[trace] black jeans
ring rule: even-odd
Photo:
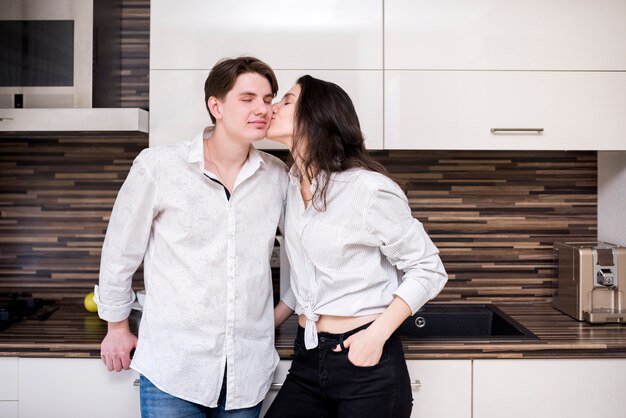
[[[369,367],[357,367],[348,360],[347,351],[335,352],[331,350],[349,336],[369,326],[368,324],[343,334],[318,333],[319,346],[307,351],[304,345],[304,329],[299,327],[294,346],[294,358],[288,375],[280,391],[265,416],[267,418],[307,417],[316,418],[409,418],[412,408],[412,396],[409,376],[399,335],[395,334],[386,342],[379,364]]]

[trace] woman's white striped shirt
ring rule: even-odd
[[[298,314],[304,314],[307,318],[305,333],[305,344],[308,350],[317,346],[317,334],[315,323],[321,315],[350,316],[362,316],[384,312],[396,295],[402,298],[414,312],[439,293],[447,281],[447,276],[436,247],[429,238],[420,222],[412,217],[407,198],[399,186],[385,175],[364,169],[353,169],[331,174],[327,191],[327,205],[324,211],[321,202],[304,204],[301,196],[299,176],[294,166],[290,172],[290,182],[287,195],[285,222],[286,249],[291,267],[290,288],[283,297],[283,301]],[[312,191],[317,187],[314,181]]]

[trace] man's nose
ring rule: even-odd
[[[257,108],[256,113],[259,114],[263,114],[272,113],[271,107],[272,106],[267,103],[263,101],[264,102],[261,102]]]

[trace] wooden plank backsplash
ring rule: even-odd
[[[554,264],[552,245],[555,240],[595,240],[597,235],[597,152],[532,151],[390,151],[374,153],[396,179],[403,182],[414,216],[423,223],[430,236],[440,250],[450,281],[438,299],[489,302],[534,302],[551,300],[557,271]]]
[[[25,291],[65,297],[82,296],[97,283],[101,248],[106,228],[115,197],[129,170],[135,156],[148,145],[147,134],[133,136],[103,136],[99,135],[51,137],[47,135],[0,139],[0,292]],[[142,287],[142,271],[138,273],[136,285]]]
[[[440,251],[450,279],[439,300],[515,302],[549,301],[554,288],[556,271],[552,255],[552,243],[557,240],[592,240],[596,238],[597,219],[596,152],[394,151],[373,153],[405,187],[414,216],[422,222]],[[82,295],[97,281],[101,245],[113,202],[134,158],[147,144],[147,137],[99,136],[43,137],[3,138],[0,144],[0,292],[20,289],[70,296]],[[142,287],[142,274],[136,274],[135,287]]]
[[[150,4],[149,0],[122,0],[121,49],[122,58],[121,83],[121,107],[137,107],[145,109],[149,108],[149,66]]]

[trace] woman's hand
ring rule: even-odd
[[[348,352],[348,358],[351,363],[356,366],[363,367],[373,366],[379,363],[386,339],[378,335],[368,328],[352,335],[345,340],[343,344]],[[332,350],[338,352],[343,351],[339,345]]]
[[[366,367],[378,364],[382,355],[383,348],[386,341],[405,319],[411,315],[411,309],[400,297],[394,296],[394,299],[384,312],[364,330],[358,332],[347,338],[344,342],[344,346],[348,350],[348,359],[354,366]],[[332,350],[336,352],[342,351],[339,345]]]

